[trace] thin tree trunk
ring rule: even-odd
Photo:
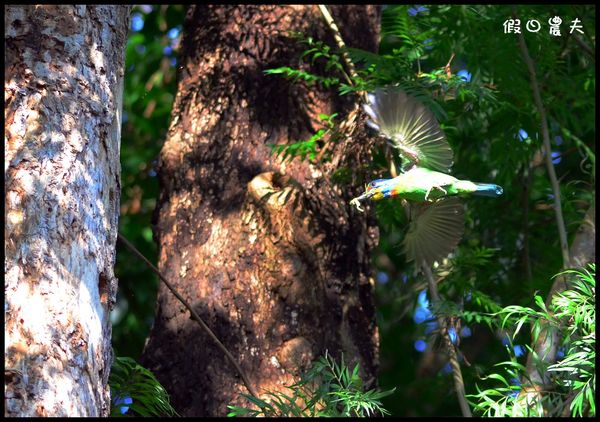
[[[5,416],[107,416],[111,407],[107,382],[112,359],[110,342],[111,328],[109,317],[116,291],[116,281],[113,272],[120,192],[120,171],[119,156],[123,70],[129,11],[129,6],[5,6],[5,208]]]
[[[334,186],[330,176],[337,168],[363,165],[369,146],[358,130],[352,139],[339,140],[331,149],[336,165],[311,164],[298,159],[286,165],[271,155],[268,144],[284,144],[310,138],[319,126],[318,114],[338,112],[343,119],[356,104],[357,97],[339,99],[334,90],[292,84],[280,78],[263,74],[264,70],[281,66],[296,67],[305,45],[298,45],[286,31],[298,31],[334,46],[333,38],[316,5],[278,6],[191,6],[184,27],[178,89],[170,130],[160,157],[161,192],[155,215],[160,267],[238,360],[257,390],[279,390],[326,351],[351,363],[360,363],[367,388],[375,387],[378,362],[378,341],[370,273],[370,253],[378,238],[375,222],[349,208],[348,201],[356,193],[349,182]],[[226,415],[226,404],[241,404],[239,394],[247,392],[225,357],[163,285],[158,294],[156,319],[142,359],[168,390],[179,413],[186,416]],[[378,8],[367,6],[332,7],[332,13],[348,46],[374,50],[377,44]]]

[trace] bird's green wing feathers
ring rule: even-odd
[[[434,261],[443,259],[456,248],[464,232],[464,207],[457,198],[451,197],[431,203],[410,203],[410,223],[408,231],[403,242],[403,248],[408,261],[415,260],[418,267],[423,262],[430,266]]]
[[[368,124],[386,136],[402,155],[420,166],[443,172],[448,172],[453,163],[453,153],[437,121],[431,112],[421,103],[398,88],[388,87],[378,89],[368,95],[369,103],[363,107],[372,120]]]

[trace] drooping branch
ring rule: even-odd
[[[193,308],[177,291],[164,275],[133,245],[123,236],[118,232],[118,239],[137,256],[152,270],[174,295],[189,311],[192,317],[205,331],[226,356],[237,371],[250,394],[255,397],[258,397],[258,394],[250,382],[248,377],[233,356],[213,332],[206,324]]]

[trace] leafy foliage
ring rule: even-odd
[[[128,413],[129,409],[135,415],[146,417],[155,416],[175,416],[177,414],[170,404],[168,394],[155,377],[153,373],[148,370],[137,363],[133,359],[125,357],[115,357],[109,378],[109,383],[113,400],[113,405],[111,411],[111,416],[120,416]],[[123,409],[122,403],[129,405]]]
[[[301,376],[301,380],[297,383],[287,387],[289,394],[278,392],[267,391],[265,400],[244,394],[244,397],[256,406],[259,410],[234,406],[228,406],[231,411],[227,416],[246,416],[283,417],[287,416],[304,417],[364,417],[389,414],[382,406],[380,399],[393,393],[395,389],[384,391],[375,390],[363,391],[363,382],[359,375],[359,363],[351,372],[344,362],[343,357],[339,366],[333,358],[327,354],[314,362],[312,368]]]
[[[564,343],[567,347],[565,359],[549,366],[548,370],[559,374],[557,381],[561,386],[576,393],[570,405],[571,416],[595,416],[595,390],[596,386],[595,361],[595,264],[591,264],[588,270],[580,271],[570,270],[562,274],[574,274],[577,278],[573,283],[573,289],[558,295],[553,299],[554,317],[566,324]]]
[[[291,160],[298,156],[301,160],[305,160],[308,157],[312,162],[317,156],[317,142],[323,139],[327,135],[331,136],[331,133],[334,128],[334,123],[333,119],[337,116],[337,112],[332,115],[320,114],[319,118],[324,122],[325,126],[317,131],[309,140],[296,142],[288,144],[270,144],[271,152],[282,159],[282,161]]]
[[[327,71],[335,70],[339,74],[345,74],[342,64],[340,62],[340,55],[332,53],[332,48],[321,41],[316,40],[312,37],[304,37],[303,33],[289,32],[290,39],[294,39],[301,44],[306,45],[307,49],[302,53],[301,58],[309,57],[312,64],[318,59],[324,59],[325,69]],[[328,77],[320,76],[301,69],[296,69],[286,66],[277,68],[264,70],[264,73],[270,75],[280,75],[294,82],[301,80],[305,82],[310,86],[317,82],[322,84],[326,88],[340,84],[340,79],[334,76]]]
[[[565,347],[564,358],[553,364],[547,364],[535,355],[538,370],[548,371],[556,375],[553,379],[554,389],[544,388],[543,402],[537,402],[534,407],[526,403],[526,393],[519,395],[522,388],[519,379],[527,380],[529,390],[541,391],[543,386],[537,386],[527,375],[526,368],[514,360],[497,364],[505,367],[506,376],[498,373],[490,374],[482,380],[498,380],[504,385],[483,390],[477,387],[478,393],[471,396],[477,400],[473,407],[485,416],[562,416],[568,406],[571,416],[595,416],[595,302],[595,264],[590,264],[589,269],[566,271],[558,275],[573,274],[572,288],[553,297],[551,308],[547,310],[541,297],[535,296],[535,302],[540,310],[518,306],[509,306],[494,314],[503,320],[501,324],[515,326],[513,338],[517,335],[525,323],[532,325],[535,341],[541,332],[541,323],[549,324],[549,328],[560,331],[561,344]],[[507,378],[518,381],[509,385]]]
[[[278,68],[265,70],[265,74],[272,75],[276,75],[278,74],[292,80],[292,81],[303,80],[311,85],[317,82],[321,83],[326,88],[339,83],[339,79],[332,77],[324,77],[307,72],[302,70],[294,69],[287,67],[282,67]]]

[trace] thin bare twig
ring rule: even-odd
[[[530,81],[533,92],[534,101],[540,115],[540,121],[542,133],[543,145],[547,171],[553,191],[554,197],[554,206],[558,229],[563,262],[562,268],[568,268],[570,261],[567,234],[562,213],[561,203],[560,188],[552,161],[551,153],[550,138],[546,113],[542,100],[539,86],[536,75],[534,63],[530,55],[522,33],[518,33],[518,41],[524,61],[529,71]],[[514,14],[516,19],[516,12]]]
[[[582,49],[584,51],[595,61],[595,53],[593,49],[586,43],[582,40],[580,36],[576,34],[571,35],[573,38]]]
[[[228,350],[190,305],[175,289],[167,279],[157,268],[122,235],[118,232],[118,239],[146,264],[153,272],[157,274],[160,279],[174,295],[190,312],[194,320],[196,320],[217,345],[233,365],[242,379],[245,386],[251,395],[258,398],[258,394],[253,387],[245,373],[232,355]]]
[[[450,363],[453,371],[453,378],[457,396],[461,411],[464,417],[472,417],[472,414],[466,398],[466,394],[461,370],[457,355],[456,350],[451,340],[447,328],[446,320],[438,314],[437,318],[440,329],[440,334],[442,337],[446,346],[449,356]],[[429,266],[423,262],[422,267],[428,282],[428,283],[433,305],[440,303],[440,298],[436,283],[430,268]]]

